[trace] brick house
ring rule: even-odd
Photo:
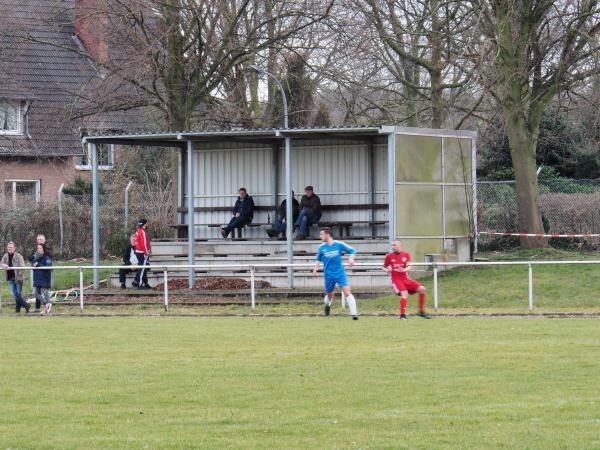
[[[106,50],[106,45],[93,33],[94,27],[77,11],[87,6],[90,0],[0,0],[0,116],[0,203],[8,206],[28,202],[54,199],[61,184],[68,184],[78,175],[88,179],[90,175],[89,160],[81,145],[81,133],[88,129],[123,127],[124,115],[116,114],[76,118],[73,112],[99,74],[87,54],[95,55]],[[115,150],[111,147],[101,149],[100,161],[103,170],[109,170],[115,162]]]

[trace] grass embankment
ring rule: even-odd
[[[75,270],[53,270],[52,276],[53,278],[53,290],[61,290],[79,286],[79,271]],[[6,276],[4,271],[0,269],[0,287],[3,301],[9,303],[14,306],[14,300],[10,294],[6,281]],[[92,262],[82,262],[62,261],[54,260],[53,265],[78,267],[83,266],[91,266]],[[31,293],[31,270],[25,273],[26,280],[23,284],[23,294],[25,297]],[[90,269],[84,272],[84,283],[86,287],[93,282],[93,273]],[[101,280],[105,278],[116,271],[104,269],[99,271]],[[117,265],[121,262],[113,260],[101,261],[101,265]]]
[[[2,395],[0,406],[0,448],[494,448],[597,448],[600,431],[600,346],[600,329],[596,320],[504,319],[478,318],[401,321],[391,318],[365,318],[355,323],[347,318],[95,318],[26,318],[1,317],[0,322],[0,380]]]
[[[466,313],[528,313],[528,271],[527,266],[487,266],[460,268],[439,273],[439,313],[445,314]],[[542,265],[533,268],[534,312],[542,313],[561,312],[581,312],[600,313],[600,265]],[[600,259],[597,255],[548,249],[521,251],[510,253],[492,253],[479,255],[489,260],[515,261]],[[274,300],[261,295],[261,291],[257,290],[258,313],[275,314],[321,313],[321,296],[314,296],[308,299],[311,303],[300,303],[286,302],[280,305],[260,304]],[[171,305],[170,313],[237,314],[248,314],[254,312],[249,308],[249,293],[246,305],[218,306],[185,306]],[[357,294],[360,311],[365,314],[398,314],[398,299],[394,294],[373,299],[363,299]],[[134,306],[88,306],[86,312],[102,314],[123,313],[137,314],[162,313],[163,308],[159,304]],[[61,272],[55,271],[55,287],[78,285],[78,271]],[[420,280],[428,290],[428,309],[433,310],[433,277],[425,277]],[[77,309],[73,307],[63,307],[58,303],[54,310],[55,315],[64,312],[76,313]],[[414,295],[409,301],[409,313],[415,312],[417,301]],[[343,314],[339,307],[339,293],[332,313]],[[86,272],[86,284],[91,282],[92,272]],[[110,271],[100,274],[105,278]],[[5,290],[3,299],[7,299]]]

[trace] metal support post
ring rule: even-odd
[[[188,212],[187,216],[188,224],[188,263],[191,267],[195,264],[195,250],[194,217],[194,196],[193,145],[193,141],[187,141],[187,208]],[[193,289],[195,285],[195,272],[194,268],[190,267],[188,275],[189,289]]]
[[[437,313],[439,304],[438,303],[438,269],[436,264],[434,262],[433,266],[434,286],[433,291],[434,289],[434,309]]]
[[[82,313],[84,309],[84,279],[83,268],[79,266],[79,295],[80,309]]]
[[[91,143],[91,150],[92,172],[92,211],[93,241],[93,265],[97,267],[100,263],[100,253],[99,230],[100,226],[99,221],[99,196],[98,163],[98,153],[97,144]],[[93,289],[99,289],[99,269],[93,269]]]
[[[395,204],[396,174],[395,155],[396,147],[395,138],[395,133],[388,134],[388,146],[387,150],[388,160],[387,162],[388,166],[388,202],[389,206],[388,213],[388,231],[390,244],[396,237],[395,220]]]
[[[129,233],[129,192],[133,184],[133,181],[130,181],[127,185],[125,189],[124,196],[124,229],[125,233]]]
[[[163,274],[164,286],[164,305],[165,311],[168,311],[168,274],[167,269],[165,266]]]
[[[533,270],[532,265],[530,262],[528,265],[528,295],[529,311],[533,311],[534,306],[533,301]]]
[[[252,310],[256,310],[255,286],[255,270],[253,266],[251,266],[250,269],[251,299],[251,306]]]
[[[288,288],[294,288],[293,279],[293,267],[291,266],[293,263],[293,212],[292,208],[293,204],[292,197],[292,172],[291,168],[292,162],[292,157],[291,138],[288,136],[285,137],[285,155],[286,191],[286,226],[287,248],[287,261],[288,265],[287,269],[288,277]]]
[[[369,203],[372,205],[375,203],[375,152],[373,140],[369,140],[367,150],[368,154],[367,163],[368,164],[367,171],[367,178]],[[376,226],[372,223],[370,225],[371,233],[371,237],[375,239],[376,233]],[[375,209],[371,206],[370,213],[370,218],[371,222],[375,221]]]
[[[64,183],[62,183],[59,188],[57,192],[57,203],[59,219],[60,244],[60,255],[63,256],[64,242],[64,229],[63,206],[63,195]]]

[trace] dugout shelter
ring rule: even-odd
[[[195,264],[196,242],[220,239],[218,226],[227,223],[240,186],[247,188],[256,205],[253,223],[244,230],[244,240],[266,239],[264,227],[274,220],[276,207],[294,191],[299,201],[305,186],[313,185],[323,204],[322,224],[331,225],[343,239],[379,242],[400,239],[416,261],[422,261],[425,255],[451,253],[459,260],[469,260],[476,234],[476,133],[471,131],[411,128],[392,126],[362,126],[335,128],[254,129],[126,134],[97,134],[84,137],[81,143],[88,146],[91,157],[93,192],[93,247],[94,264],[99,265],[98,145],[141,146],[163,146],[172,148],[178,153],[177,214],[173,226],[177,229],[178,238],[187,240],[189,265]],[[292,234],[287,233],[287,263],[294,262],[294,245]],[[288,286],[293,287],[293,270],[288,269]],[[194,284],[195,272],[191,269],[188,275],[190,287]],[[98,277],[95,273],[94,281],[97,287]]]

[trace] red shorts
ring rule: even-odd
[[[393,281],[392,283],[394,290],[397,295],[403,291],[407,291],[411,295],[416,293],[418,288],[422,286],[422,284],[412,279],[406,278],[407,279]]]

